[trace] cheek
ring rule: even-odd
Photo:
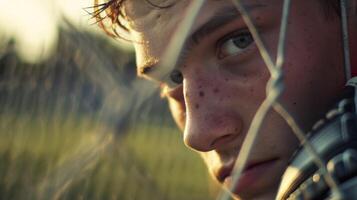
[[[293,58],[289,57],[285,67],[285,90],[282,99],[283,104],[284,104],[297,120],[304,130],[308,130],[319,117],[325,112],[332,102],[334,96],[335,97],[343,87],[343,70],[339,69],[340,66],[337,59],[327,59],[328,54],[320,54],[312,52],[310,53],[296,53]]]
[[[299,143],[298,139],[296,137],[292,131],[291,128],[281,116],[276,112],[272,110],[271,110],[268,115],[266,121],[263,125],[266,131],[267,130],[271,130],[271,132],[267,131],[262,132],[262,134],[266,134],[262,137],[263,142],[271,151],[272,152],[277,153],[279,156],[287,158],[291,156],[291,153],[295,150]]]

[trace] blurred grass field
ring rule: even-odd
[[[65,119],[55,118],[51,119],[31,116],[21,116],[1,115],[0,150],[0,189],[1,199],[114,199],[129,200],[140,199],[175,200],[183,199],[202,200],[211,198],[212,193],[209,189],[209,180],[205,168],[198,157],[184,147],[180,141],[180,135],[174,127],[149,125],[140,125],[133,130],[124,138],[116,138],[111,131],[99,124],[90,120],[70,118]]]

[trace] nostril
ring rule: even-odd
[[[233,141],[237,138],[239,134],[237,133],[232,133],[228,134],[221,136],[213,141],[211,144],[211,147],[214,148],[220,147],[229,144],[227,143],[232,143],[232,141]]]
[[[225,147],[231,147],[235,144],[240,145],[242,137],[243,120],[238,112],[225,104],[218,104],[215,98],[212,98],[207,91],[201,95],[207,97],[204,102],[200,98],[200,92],[205,92],[201,90],[190,92],[186,91],[187,98],[185,99],[187,115],[183,134],[185,145],[197,151],[205,152],[217,149],[225,149]]]

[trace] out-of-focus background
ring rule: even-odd
[[[158,87],[136,77],[136,72],[133,51],[129,44],[119,42],[104,35],[94,23],[87,11],[91,12],[92,0],[0,0],[0,199],[13,200],[40,199],[78,199],[163,200],[203,200],[214,199],[216,188],[215,184],[211,182],[206,169],[198,156],[185,147],[182,141],[182,135],[172,121],[165,100],[160,98]]]

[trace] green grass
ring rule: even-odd
[[[72,117],[62,118],[38,116],[18,116],[10,114],[0,116],[0,199],[83,199],[158,200],[202,200],[213,199],[209,178],[201,160],[197,155],[186,148],[181,141],[181,135],[174,127],[149,124],[140,124],[129,130],[125,136],[117,137],[114,132],[95,120]]]

